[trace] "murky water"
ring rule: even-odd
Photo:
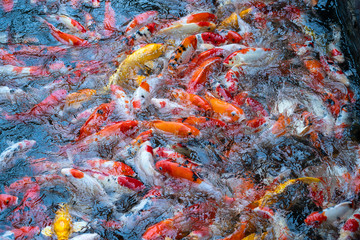
[[[355,104],[358,92],[353,83],[359,80],[353,63],[345,53],[345,61],[338,60],[330,51],[332,47],[345,49],[341,28],[331,19],[325,17],[327,10],[322,4],[314,8],[323,15],[318,16],[308,1],[223,1],[101,1],[97,7],[97,1],[25,1],[17,0],[11,10],[0,9],[0,78],[0,86],[4,92],[0,100],[0,152],[7,151],[9,146],[24,140],[36,140],[33,147],[18,146],[5,165],[1,166],[0,191],[18,197],[17,202],[0,209],[0,233],[29,226],[39,228],[19,235],[15,239],[56,239],[54,231],[50,238],[39,232],[47,226],[55,226],[54,219],[60,203],[67,203],[73,223],[84,220],[87,224],[80,233],[72,233],[71,237],[87,233],[96,233],[103,239],[239,239],[253,234],[262,239],[281,239],[281,232],[289,239],[339,239],[345,222],[350,216],[336,212],[342,220],[328,222],[316,227],[305,220],[312,213],[342,203],[350,214],[358,208],[359,178],[359,143],[352,141],[350,129],[355,117]],[[203,19],[192,32],[189,26],[181,26],[177,32],[163,31],[180,18],[199,12],[215,14],[217,18],[215,32],[222,35],[220,29],[232,30],[244,37],[238,41],[229,37],[220,44],[199,34],[191,58],[179,61],[179,68],[172,71],[168,64],[177,57],[174,52],[184,39],[194,34],[205,32]],[[159,25],[152,36],[130,44],[132,40],[124,29],[134,17],[147,11],[158,11],[158,16],[152,21]],[[201,53],[215,47],[222,48],[231,43],[243,45],[232,47],[230,52],[217,55],[211,68],[201,65],[209,73],[202,84],[191,90],[200,63],[191,65],[191,61]],[[232,66],[224,61],[230,53],[249,47],[259,49],[253,57],[241,56],[237,60],[240,68],[235,90],[230,88],[225,76]],[[136,172],[129,178],[117,173],[113,165],[111,170],[92,165],[87,160],[101,159],[126,163]],[[62,31],[75,35],[91,43],[82,47],[56,39],[42,18]],[[68,27],[51,18],[63,14],[71,17],[85,26],[86,34],[72,33]],[[165,49],[159,56],[153,57],[153,50],[131,61],[128,56],[136,50],[151,43],[159,43]],[[176,91],[196,94],[212,105],[208,110],[196,107],[183,98],[175,97]],[[27,111],[61,88],[66,91],[59,101],[54,101],[49,105],[43,104],[31,112]],[[108,88],[109,82],[118,73],[120,77],[111,84],[121,86],[130,101],[130,111],[117,92]],[[148,99],[137,109],[136,96],[138,88],[151,89]],[[92,89],[77,99],[71,100],[68,95],[83,89]],[[88,124],[87,120],[94,111],[98,117],[86,131],[82,127]],[[125,120],[129,121],[121,128],[108,128]],[[193,123],[190,116],[202,117],[203,122]],[[236,12],[239,21],[225,22]],[[185,46],[177,51],[184,54],[192,47]],[[150,129],[152,133],[133,140],[140,134]],[[175,121],[179,124],[188,123],[175,132]],[[93,19],[93,25],[85,18],[90,14]],[[108,3],[115,13],[113,21]],[[262,206],[272,210],[262,210]]]

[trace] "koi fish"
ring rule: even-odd
[[[49,71],[40,66],[19,67],[18,66],[8,65],[7,65],[3,65],[5,66],[0,66],[0,74],[6,75],[7,76],[26,77],[32,77],[47,76],[49,75]]]
[[[111,1],[107,1],[109,0],[105,1],[105,10],[103,23],[106,35],[106,37],[107,37],[111,36],[116,29],[116,23],[115,12],[113,8],[111,6]]]
[[[245,65],[257,66],[265,64],[264,63],[264,61],[259,61],[265,59],[268,57],[272,50],[267,48],[243,48],[243,49],[236,51],[231,54],[224,60],[223,64],[226,66],[232,67],[238,65],[242,66]]]
[[[195,94],[201,91],[206,83],[210,74],[212,74],[214,70],[219,68],[221,64],[222,60],[221,58],[217,57],[213,58],[211,58],[202,63],[199,67],[197,67],[195,71],[192,75],[190,80],[188,84],[187,91],[189,93]]]
[[[353,206],[353,202],[343,202],[333,207],[327,208],[320,212],[314,212],[309,215],[305,220],[305,223],[313,227],[318,227],[325,223],[330,224],[340,219],[346,219],[350,217],[354,212]]]
[[[93,170],[97,170],[103,173],[112,175],[117,176],[122,175],[131,176],[135,176],[135,172],[131,169],[131,167],[125,164],[126,163],[112,161],[103,159],[96,159],[92,160],[88,160],[86,161],[88,165],[92,167]]]
[[[147,44],[147,45],[137,50],[127,57],[119,66],[117,70],[109,79],[109,85],[107,86],[111,86],[112,84],[121,85],[121,82],[127,80],[131,74],[134,74],[134,71],[135,67],[140,67],[140,68],[147,62],[155,59],[159,57],[164,53],[165,49],[164,45],[160,44]]]
[[[345,223],[342,227],[340,231],[340,235],[338,239],[339,240],[353,240],[357,239],[359,234],[360,228],[360,211],[358,208],[352,215],[349,219],[347,219]]]
[[[48,22],[44,19],[40,17],[36,17],[40,22],[44,23],[50,28],[50,32],[53,37],[58,41],[63,44],[71,46],[81,46],[83,47],[88,46],[91,44],[89,42],[85,40],[70,34],[65,33],[61,31]]]
[[[125,30],[126,34],[130,35],[134,33],[139,29],[152,22],[156,19],[159,13],[156,11],[148,11],[135,16],[134,18],[127,26]]]
[[[330,79],[340,82],[347,86],[349,86],[350,83],[348,78],[347,77],[338,65],[333,61],[326,57],[322,57],[321,56],[320,61]]]
[[[335,62],[339,63],[343,63],[345,60],[345,58],[342,52],[339,47],[337,47],[334,43],[330,43],[327,47],[328,52],[330,56]]]
[[[18,204],[18,198],[15,196],[10,195],[6,194],[0,194],[0,211],[2,211],[10,207],[14,206]]]
[[[55,20],[60,23],[61,23],[69,29],[70,31],[75,32],[82,33],[86,33],[87,31],[83,25],[74,19],[68,16],[64,15],[51,14],[46,16],[49,19]]]
[[[176,122],[171,122],[159,120],[154,120],[147,123],[144,123],[163,133],[173,135],[179,137],[195,137],[199,135],[200,135],[200,131],[196,128],[190,125],[182,123]]]
[[[235,95],[237,92],[239,87],[239,83],[245,76],[245,74],[242,68],[238,66],[234,66],[227,72],[222,82],[225,87],[225,88],[230,94]]]
[[[79,108],[83,105],[81,104],[90,100],[95,93],[96,95],[96,90],[92,89],[82,89],[75,92],[67,95],[65,99],[65,107],[70,107],[70,106],[74,108]]]
[[[207,92],[205,96],[206,100],[209,102],[212,107],[212,109],[216,116],[222,120],[226,122],[239,122],[244,121],[245,117],[244,111],[240,108],[230,103],[221,100],[216,98],[211,94]]]
[[[202,129],[203,128],[209,129],[214,129],[215,127],[220,128],[226,128],[226,123],[220,120],[214,118],[204,117],[189,116],[189,117],[182,118],[177,120],[179,122],[188,124],[193,125],[198,128]]]
[[[134,46],[136,42],[138,42],[148,40],[155,34],[158,28],[158,25],[155,23],[151,23],[141,28],[134,33],[128,37],[126,37],[121,41],[125,44],[129,46]]]
[[[35,140],[24,140],[22,141],[14,144],[5,149],[0,155],[0,171],[5,171],[3,170],[11,168],[14,166],[16,158],[27,152],[32,149],[36,142]]]
[[[151,103],[161,114],[171,116],[185,116],[189,115],[192,111],[192,110],[181,105],[168,99],[164,98],[159,99],[157,98],[152,98],[150,101]]]
[[[141,145],[135,157],[131,163],[134,167],[134,168],[140,179],[145,185],[154,186],[161,185],[161,177],[160,173],[155,170],[155,165],[153,157],[153,149],[150,142],[151,141],[147,141],[142,144]]]
[[[161,36],[174,36],[185,35],[189,35],[201,32],[205,32],[214,30],[216,26],[214,23],[210,22],[195,22],[191,23],[187,23],[185,24],[179,23],[175,23],[171,25],[168,27],[163,28],[158,31],[156,35]]]
[[[0,101],[9,101],[13,104],[16,102],[14,101],[18,101],[22,99],[26,99],[28,97],[26,92],[25,92],[21,89],[10,89],[9,87],[5,86],[1,86],[0,89]]]
[[[25,226],[18,228],[14,228],[5,232],[0,235],[1,239],[7,240],[14,239],[29,239],[34,238],[35,235],[39,234],[40,230],[41,229],[37,226]]]
[[[112,113],[115,107],[115,102],[109,102],[111,103],[106,103],[102,104],[94,110],[94,111],[80,129],[78,138],[74,141],[78,141],[88,136],[99,131],[101,127]]]
[[[56,111],[57,106],[59,106],[63,104],[66,98],[67,92],[65,89],[60,89],[53,92],[47,97],[44,100],[37,104],[29,110],[28,111],[23,113],[19,113],[12,115],[5,114],[5,118],[8,120],[15,121],[20,121],[24,122],[39,119],[43,117],[51,115],[55,113]]]
[[[177,100],[178,98],[179,103],[185,106],[196,106],[197,108],[198,109],[202,111],[207,112],[211,111],[211,107],[209,103],[203,98],[197,95],[189,93],[180,89],[177,89],[173,91],[172,94]]]

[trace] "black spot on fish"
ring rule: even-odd
[[[185,51],[186,51],[186,47],[183,45],[181,45],[182,50]]]
[[[198,181],[197,180],[197,179],[201,179],[197,176],[197,174],[193,172],[193,176],[192,177],[194,182]]]
[[[97,113],[102,115],[103,114],[105,113],[102,111],[104,110],[101,109],[97,110]]]

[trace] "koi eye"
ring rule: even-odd
[[[146,97],[144,95],[140,95],[142,96],[140,97],[144,99]]]
[[[331,99],[328,99],[325,101],[331,105],[334,105],[336,103]]]
[[[159,167],[159,170],[162,171],[163,170],[162,167]]]
[[[11,94],[15,92],[15,91],[16,90],[12,89],[9,91]]]
[[[192,135],[191,131],[190,133],[189,131],[188,135]]]
[[[103,110],[99,109],[97,112],[97,113],[102,115],[104,113]]]
[[[9,202],[9,199],[6,199],[5,202],[6,206]]]
[[[236,116],[236,112],[234,111],[232,112],[231,113],[232,116]]]

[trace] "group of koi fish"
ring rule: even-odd
[[[360,188],[360,148],[350,138],[348,129],[352,122],[351,106],[356,102],[348,77],[342,70],[345,59],[339,47],[341,34],[337,28],[317,30],[308,22],[318,1],[241,1],[217,2],[215,14],[193,1],[188,2],[189,14],[179,19],[162,18],[158,11],[149,11],[139,14],[122,27],[116,24],[115,11],[106,0],[104,23],[92,32],[70,16],[57,14],[36,17],[58,42],[59,46],[30,45],[16,46],[9,44],[0,49],[0,74],[5,80],[0,88],[1,114],[3,121],[9,124],[33,126],[47,132],[54,140],[25,140],[11,145],[0,154],[0,171],[10,176],[21,160],[28,167],[31,174],[7,181],[0,196],[1,239],[246,239],[358,239],[360,232],[360,213],[358,199]],[[45,66],[27,66],[22,57],[40,59],[58,59]],[[40,80],[32,89],[11,88],[10,81],[33,81]],[[35,158],[35,145],[55,144],[43,158]],[[6,106],[12,104],[26,106],[34,101],[34,105],[20,114]],[[14,2],[2,0],[4,12],[12,11]],[[58,60],[67,57],[76,60],[73,68]],[[92,1],[93,7],[104,7],[102,2]],[[85,13],[87,21],[91,21],[90,13]],[[76,7],[83,3],[71,1]],[[51,22],[64,28],[58,30]]]

